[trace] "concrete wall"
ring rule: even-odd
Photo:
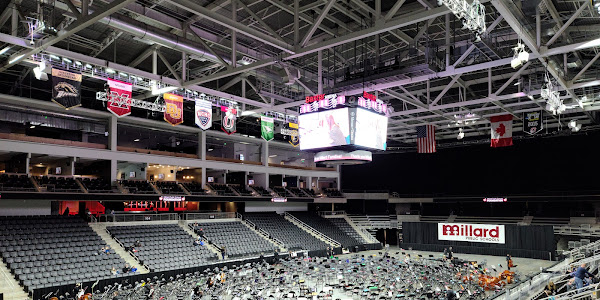
[[[308,211],[308,203],[291,203],[293,202],[284,203],[264,202],[245,202],[245,212],[273,212],[282,213],[286,211]]]
[[[0,199],[0,216],[8,216],[31,215],[51,215],[51,201],[43,200],[8,200]]]
[[[121,174],[125,174],[124,180],[137,179],[146,180],[146,166],[148,166],[144,163],[118,163],[117,166],[117,179],[122,179]],[[130,177],[130,172],[135,172],[136,177]],[[144,171],[141,170],[144,169]]]

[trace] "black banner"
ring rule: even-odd
[[[58,104],[66,109],[70,109],[81,105],[81,85],[82,77],[81,73],[78,73],[52,68],[52,101]]]
[[[543,111],[541,110],[539,111],[524,113],[523,114],[523,131],[528,134],[533,135],[537,134],[538,133],[542,130],[543,130]]]
[[[452,246],[455,253],[469,253],[474,254],[503,256],[510,254],[515,257],[524,257],[538,259],[548,259],[555,257],[556,247],[553,228],[552,226],[539,226],[533,225],[527,226],[509,225],[505,225],[505,244],[481,243],[472,242],[439,240],[438,237],[438,224],[434,223],[412,222],[403,222],[402,227],[403,240],[402,247],[405,248],[411,247],[415,250],[441,252],[446,248]]]

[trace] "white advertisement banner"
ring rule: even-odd
[[[505,225],[474,224],[459,223],[438,223],[438,240],[462,241],[467,242],[493,243],[500,244],[505,244]]]

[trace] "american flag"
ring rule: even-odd
[[[417,127],[417,141],[418,153],[436,153],[435,127],[432,125],[423,125]]]

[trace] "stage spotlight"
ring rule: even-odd
[[[571,130],[573,132],[577,132],[581,129],[582,125],[577,123],[576,120],[571,120],[568,124],[568,126]]]
[[[46,81],[48,80],[48,76],[45,69],[46,69],[46,65],[44,61],[42,60],[37,67],[33,68],[33,72],[35,77],[37,80]]]
[[[513,48],[514,53],[513,58],[511,61],[511,67],[516,69],[517,68],[528,61],[529,59],[529,54],[525,49],[525,45],[519,41],[517,44],[517,46]]]
[[[459,132],[457,136],[457,137],[458,140],[462,140],[463,139],[465,134],[464,133],[462,128],[459,128]]]

